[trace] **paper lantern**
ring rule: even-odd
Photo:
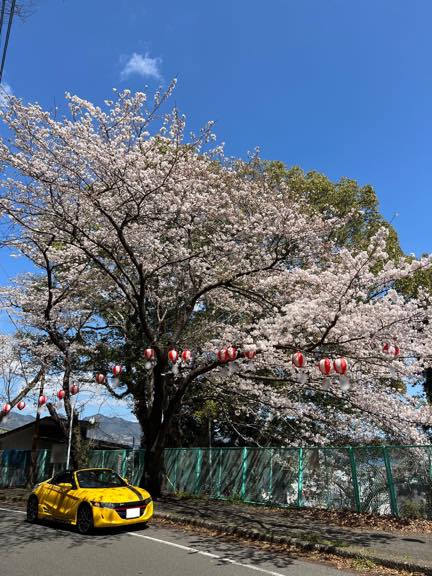
[[[117,377],[118,376],[122,373],[122,367],[119,365],[115,365],[112,369],[113,376]]]
[[[177,362],[178,358],[178,353],[176,350],[172,349],[168,351],[168,358],[171,363],[174,364]]]
[[[336,358],[333,363],[333,367],[336,372],[341,375],[345,374],[348,368],[348,364],[346,359],[344,358]]]
[[[41,406],[45,405],[47,401],[47,397],[43,395],[40,395],[38,399],[38,405]]]
[[[19,403],[18,401],[17,407],[20,411],[24,409],[26,405],[26,404],[22,399]]]
[[[75,384],[74,384],[70,386],[70,394],[72,395],[76,395],[78,393],[79,389],[77,385]]]
[[[256,356],[256,351],[254,350],[247,350],[245,351],[244,352],[244,357],[249,360],[251,360],[255,358]]]
[[[297,367],[297,368],[301,368],[305,366],[306,363],[304,355],[303,356],[302,352],[297,352],[292,355],[292,361],[293,365]]]
[[[101,373],[97,373],[99,374],[96,374],[96,382],[100,384],[103,384],[105,381],[105,375]]]
[[[227,348],[226,349],[225,347],[218,351],[217,355],[219,362],[220,362],[224,363],[228,361],[228,357]]]
[[[57,397],[60,401],[61,400],[65,397],[65,391],[62,389],[57,392]]]
[[[192,358],[191,351],[188,349],[184,349],[182,352],[181,357],[183,362],[187,363],[191,361],[191,356]]]
[[[237,350],[234,346],[230,346],[226,349],[228,360],[235,360],[237,357]]]
[[[332,363],[330,359],[329,358],[325,358],[320,360],[318,366],[322,374],[326,375],[327,376],[331,373],[332,369]]]
[[[383,347],[383,351],[384,353],[389,355],[395,357],[399,356],[400,352],[400,348],[396,345],[387,343],[385,343]]]
[[[4,414],[8,414],[11,410],[11,405],[9,403],[5,403],[2,408],[2,413]]]
[[[144,356],[146,359],[147,360],[153,360],[155,356],[155,352],[154,349],[150,348],[146,348],[144,351]]]

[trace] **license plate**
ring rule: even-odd
[[[128,508],[130,509],[126,509],[126,518],[136,518],[140,516],[140,508]]]

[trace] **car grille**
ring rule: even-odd
[[[113,505],[113,507],[117,513],[122,519],[126,519],[126,510],[129,508],[140,508],[140,516],[144,515],[145,510],[148,505],[152,500],[151,498],[147,498],[147,499],[139,501],[121,503],[117,503]]]

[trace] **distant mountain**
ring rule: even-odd
[[[88,437],[91,438],[109,441],[131,446],[139,447],[140,445],[142,432],[139,423],[130,421],[117,417],[108,417],[101,414],[97,414],[85,418],[87,421],[94,417],[95,422],[95,426],[89,429],[88,433]]]
[[[34,417],[30,415],[22,414],[15,411],[11,411],[9,415],[1,421],[0,426],[3,429],[8,431],[25,425],[33,421]]]

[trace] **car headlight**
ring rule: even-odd
[[[115,508],[115,504],[113,503],[96,501],[92,501],[91,503],[93,507],[108,508]]]

